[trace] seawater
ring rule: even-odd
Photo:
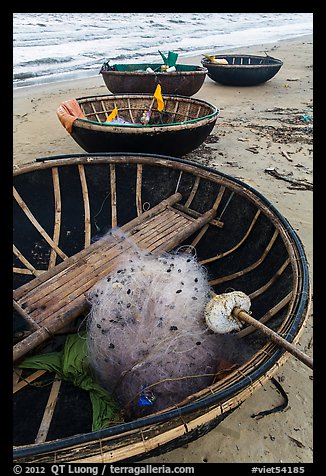
[[[109,60],[113,63],[161,62],[160,49],[165,55],[170,50],[179,54],[179,62],[186,63],[186,58],[191,56],[230,50],[235,48],[275,42],[313,33],[313,13],[307,13],[13,13],[13,86],[18,87],[97,75],[103,63]]]

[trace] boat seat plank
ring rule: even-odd
[[[121,227],[122,234],[117,229],[112,231],[94,243],[33,279],[33,280],[14,291],[14,304],[15,308],[29,324],[33,323],[33,332],[14,346],[14,361],[20,358],[68,324],[73,319],[88,309],[88,304],[86,294],[97,282],[118,268],[121,256],[133,246],[132,242],[136,243],[139,248],[157,254],[166,251],[170,251],[214,218],[217,210],[212,209],[195,217],[186,213],[184,209],[180,210],[173,206],[182,199],[181,194],[177,192]]]

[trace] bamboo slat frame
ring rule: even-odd
[[[218,255],[202,260],[200,260],[200,264],[204,265],[212,262],[222,258],[233,252],[241,246],[249,236],[251,231],[252,231],[253,227],[257,220],[261,212],[258,210],[255,215],[254,218],[251,223],[246,232],[240,241],[234,246],[228,250],[218,254]]]
[[[136,187],[136,195],[135,199],[137,211],[137,215],[139,216],[143,211],[142,200],[142,178],[143,168],[142,164],[137,164],[137,168]]]
[[[57,463],[69,461],[75,463],[91,463],[120,462],[139,455],[147,454],[149,450],[159,448],[168,443],[187,434],[193,430],[197,430],[203,426],[213,421],[220,416],[224,415],[236,408],[244,401],[258,390],[262,388],[288,359],[288,354],[284,353],[280,358],[278,362],[258,379],[227,401],[213,405],[203,411],[184,416],[180,416],[157,425],[148,425],[141,428],[128,431],[120,435],[114,436],[105,436],[99,437],[88,443],[80,443],[69,448],[58,451],[47,452],[24,460],[28,462],[39,463],[49,462],[50,463]],[[232,373],[232,376],[238,374],[240,369],[238,369]],[[260,352],[264,357],[267,352]]]
[[[47,370],[46,370],[41,369],[36,371],[30,375],[16,382],[13,387],[13,394],[17,393],[19,391],[23,388],[29,385],[47,372]]]
[[[21,268],[13,266],[13,273],[19,274],[32,275],[36,275],[33,272],[26,268]],[[41,271],[38,272],[41,273]]]
[[[13,373],[13,387],[14,389],[18,382],[19,382],[22,371],[22,369],[20,368],[14,368]]]
[[[103,111],[96,111],[95,108],[94,103],[92,102],[90,103],[93,110],[94,115],[95,113],[95,117],[96,117],[98,122],[102,122],[99,118],[98,114],[102,112]],[[86,118],[88,116],[86,115],[91,115],[89,114],[85,114]]]
[[[87,304],[86,292],[97,282],[111,272],[118,264],[119,255],[132,244],[121,245],[122,239],[112,246],[108,240],[103,240],[102,246],[97,243],[92,247],[88,244],[83,251],[78,254],[82,259],[67,259],[64,264],[56,267],[57,273],[53,273],[53,267],[47,276],[43,275],[39,286],[33,286],[38,281],[33,281],[31,285],[25,287],[25,295],[20,289],[14,296],[15,309],[29,322],[36,322],[38,328],[30,335],[14,346],[14,360],[18,359],[31,350],[51,334],[56,332],[84,310]],[[137,244],[148,251],[157,253],[172,249],[215,216],[217,210],[211,209],[198,218],[188,217],[182,212],[175,210],[168,204],[180,200],[181,194],[177,193],[153,208],[157,210],[163,207],[163,211],[155,215],[152,208],[151,213],[144,213],[125,226],[130,227],[130,223],[137,221],[136,229],[131,234]],[[115,172],[113,175],[111,170],[111,189],[116,187]],[[84,198],[86,187],[85,180],[81,179]],[[144,228],[145,219],[149,216],[148,227]],[[86,212],[85,217],[85,229],[89,218]],[[84,169],[79,166],[79,171],[83,177]],[[141,223],[143,228],[138,228]],[[89,251],[87,256],[85,249]]]
[[[250,298],[253,299],[262,294],[274,284],[274,283],[284,271],[290,263],[290,259],[286,259],[284,262],[274,275],[266,284],[250,294]]]
[[[23,274],[31,274],[35,276],[37,276],[42,273],[40,270],[35,269],[35,268],[22,254],[15,245],[14,243],[13,246],[13,252],[16,257],[20,260],[22,264],[24,264],[26,268],[19,268],[15,267],[13,268],[14,272],[17,272]]]
[[[56,373],[54,382],[52,384],[50,393],[44,412],[38,432],[35,441],[36,444],[42,443],[46,440],[51,423],[54,413],[56,405],[59,396],[60,386],[61,388],[62,379],[61,381]]]
[[[66,254],[61,250],[48,234],[36,219],[24,201],[15,188],[14,186],[13,188],[13,194],[18,204],[24,212],[25,214],[34,226],[42,236],[47,242],[56,252],[63,260],[67,258]]]
[[[209,227],[209,223],[207,223],[198,233],[196,237],[192,240],[191,246],[195,247],[199,242],[207,231]],[[212,209],[214,209],[217,213],[217,210],[219,206],[225,191],[225,187],[221,186],[214,203]]]
[[[127,98],[128,102],[128,107],[130,119],[130,120],[134,125],[135,121],[132,113],[131,103],[130,105],[130,100],[131,99]]]
[[[172,112],[173,120],[172,118],[173,122],[175,122],[176,114],[177,116],[179,106],[179,102],[177,101],[175,104],[174,111]]]
[[[91,229],[90,208],[88,192],[88,191],[86,178],[84,166],[82,164],[78,164],[78,168],[80,177],[84,206],[85,222],[85,239],[84,248],[88,247],[90,245],[91,241]]]
[[[198,178],[198,177],[197,176],[197,178]],[[196,180],[197,180],[197,179],[196,178]],[[197,182],[198,184],[198,181]],[[189,202],[188,201],[188,203],[189,203]]]
[[[58,247],[59,242],[61,225],[61,195],[60,191],[59,172],[57,167],[52,168],[52,175],[54,195],[54,200],[55,212],[54,223],[53,240]],[[55,249],[51,248],[51,250],[48,268],[55,266],[56,261],[57,253]]]
[[[272,248],[273,245],[279,233],[278,230],[275,230],[273,235],[271,239],[263,252],[258,260],[257,260],[249,266],[238,271],[230,275],[225,276],[215,279],[208,281],[211,286],[229,281],[237,277],[242,276],[252,271],[258,267],[265,259]]]
[[[38,324],[42,323],[41,328],[37,329],[34,333],[15,345],[14,350],[14,360],[20,357],[57,331],[58,327],[68,323],[80,313],[85,306],[85,297],[83,293],[100,278],[95,276],[91,282],[88,278],[83,284],[80,280],[80,269],[79,260],[84,258],[91,252],[90,256],[94,255],[97,260],[96,250],[101,249],[102,241],[97,241],[92,246],[83,250],[78,254],[63,262],[48,271],[32,281],[22,286],[14,292],[14,300],[21,300],[24,295],[29,292],[31,295],[31,303],[37,286],[44,284],[44,290],[43,295],[46,300],[49,293],[48,282],[56,288],[58,284],[56,278],[58,273],[64,273],[66,269],[72,266],[77,266],[78,294],[74,296],[74,302],[75,308],[72,310],[66,309],[69,302],[65,305],[57,299],[51,307],[46,310],[51,313],[52,321],[44,323],[45,319],[38,322]],[[175,201],[181,198],[181,194],[174,194],[170,199],[162,202],[155,207],[123,226],[122,230],[126,232],[136,226],[142,223],[144,219],[150,219],[155,216],[155,213],[159,213]],[[103,278],[110,270],[106,267],[104,270],[100,269],[96,271],[103,273],[98,275]],[[55,320],[63,313],[65,314],[66,322],[62,322]],[[68,277],[66,280],[69,287],[72,283]],[[18,312],[22,307],[17,304],[16,309]],[[173,246],[173,237],[168,244]],[[21,314],[25,317],[25,309]],[[53,308],[58,309],[53,314]],[[117,250],[115,256],[118,256],[119,252]]]
[[[190,207],[190,206],[197,192],[201,178],[197,176],[195,179],[195,181],[190,193],[185,203],[185,207],[191,208]]]
[[[234,68],[245,68],[247,65],[251,68],[255,68],[268,67],[272,68],[283,63],[281,60],[271,57],[267,55],[264,57],[258,55],[238,54],[236,55],[216,55],[215,58],[224,58],[228,57],[228,64],[220,64],[212,62],[206,59],[203,59],[202,63],[205,63],[211,66],[221,67],[227,69],[231,67]],[[236,64],[236,59],[240,60],[238,64]]]
[[[86,97],[77,99],[85,118],[81,120],[77,119],[77,123],[98,123],[99,126],[108,125],[112,126],[99,118],[99,114],[105,115],[111,112],[116,107],[121,117],[128,115],[130,126],[134,128],[138,126],[141,130],[145,128],[143,124],[136,122],[136,118],[140,118],[144,110],[149,109],[150,113],[153,107],[155,98],[148,94],[139,95],[135,94],[119,95],[110,96]],[[185,124],[195,121],[208,119],[212,116],[215,117],[218,112],[214,106],[204,101],[189,97],[179,96],[163,96],[165,107],[164,112],[169,114],[170,120],[167,124],[156,125],[156,126]],[[180,104],[184,105],[187,110],[179,112]],[[86,105],[90,104],[92,112],[86,112]],[[190,109],[195,107],[195,112],[190,116]],[[96,121],[90,118],[95,115]],[[95,107],[95,104],[100,107],[101,110]],[[113,106],[107,107],[110,102]],[[177,122],[175,122],[178,115],[179,117]],[[205,115],[201,117],[202,111]],[[103,103],[106,102],[107,106]]]
[[[117,205],[116,184],[116,177],[115,168],[114,164],[110,164],[110,181],[111,199],[111,203],[112,215],[111,224],[112,228],[113,228],[117,226]]]

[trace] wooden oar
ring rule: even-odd
[[[234,308],[232,314],[237,318],[242,321],[246,322],[247,324],[252,326],[263,333],[267,336],[273,341],[280,346],[284,348],[299,360],[309,367],[309,368],[313,369],[313,359],[304,353],[294,345],[283,338],[278,334],[271,329],[252,317],[245,311],[239,308]]]

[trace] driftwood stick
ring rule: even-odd
[[[271,329],[266,326],[259,321],[255,319],[242,309],[238,308],[234,308],[232,314],[237,318],[243,321],[259,330],[266,335],[277,344],[285,349],[310,368],[313,369],[313,360],[299,349],[291,343],[287,341],[278,334]]]
[[[293,162],[293,160],[288,154],[286,151],[282,150],[282,154],[288,161]]]
[[[313,184],[304,180],[300,180],[292,179],[285,175],[280,174],[275,168],[267,168],[266,167],[265,172],[271,175],[280,180],[283,180],[290,183],[296,188],[300,190],[313,190]]]

